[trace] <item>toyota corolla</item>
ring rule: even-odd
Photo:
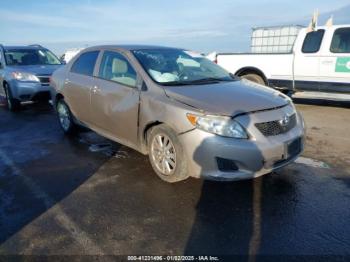
[[[55,90],[54,101],[60,125],[65,133],[70,134],[78,131],[77,126],[82,125],[114,141],[121,143],[149,156],[151,165],[158,176],[169,183],[192,177],[220,180],[237,180],[257,177],[269,173],[290,163],[300,155],[304,146],[304,121],[288,97],[275,90],[235,77],[198,53],[182,49],[152,46],[98,46],[85,49],[66,65],[55,72],[52,78],[52,84]]]

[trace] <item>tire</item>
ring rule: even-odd
[[[15,112],[19,110],[21,106],[21,104],[19,100],[12,97],[12,93],[10,88],[7,83],[6,85],[5,83],[4,87],[6,98],[7,106],[9,111]]]
[[[281,92],[291,98],[292,98],[292,96],[294,93],[294,91],[290,90],[280,90],[280,92]]]
[[[78,129],[76,124],[74,123],[74,119],[70,110],[68,106],[65,102],[64,99],[61,99],[57,101],[56,105],[56,109],[59,123],[62,129],[65,134],[70,135],[76,134]]]
[[[259,75],[252,73],[250,74],[246,74],[241,76],[241,78],[243,78],[249,80],[258,84],[266,86],[266,84],[263,78]]]
[[[153,169],[158,176],[164,181],[171,183],[178,182],[186,179],[190,176],[187,173],[187,160],[182,146],[176,134],[172,129],[165,125],[161,124],[152,128],[148,133],[148,145],[149,159]]]

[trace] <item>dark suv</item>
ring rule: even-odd
[[[0,95],[5,96],[6,98],[9,110],[14,111],[19,109],[21,102],[30,101],[48,101],[51,97],[50,78],[52,74],[62,63],[51,51],[39,45],[21,46],[4,46],[0,45]]]

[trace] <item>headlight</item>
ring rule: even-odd
[[[244,128],[237,122],[228,117],[210,116],[199,116],[191,114],[187,114],[187,117],[190,123],[200,129],[207,132],[222,136],[235,138],[246,139],[248,138],[248,135]]]
[[[17,80],[21,81],[25,81],[40,82],[40,81],[37,76],[34,75],[29,73],[23,72],[13,72],[12,74],[13,78],[15,78]]]
[[[306,127],[305,122],[300,112],[297,112],[297,114],[299,118],[299,120],[301,123],[303,130],[306,131]]]

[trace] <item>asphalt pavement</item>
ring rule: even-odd
[[[85,132],[70,138],[63,135],[50,105],[27,105],[18,113],[9,113],[4,106],[0,106],[0,255],[195,255],[250,255],[249,259],[258,260],[264,256],[288,255],[306,259],[320,257],[330,260],[350,258],[350,103],[307,99],[296,99],[297,107],[305,117],[307,128],[306,150],[296,162],[273,173],[254,180],[234,182],[218,182],[190,179],[174,184],[168,184],[160,180],[153,172],[146,156],[103,138],[92,132]]]

